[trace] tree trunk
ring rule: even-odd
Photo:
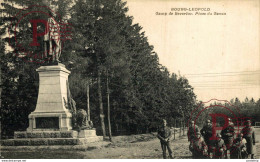
[[[101,73],[99,67],[98,69],[98,78],[97,82],[98,86],[98,96],[99,102],[100,112],[101,126],[103,134],[103,140],[105,140],[106,134],[104,119],[103,103],[102,98],[101,83]]]
[[[185,134],[185,119],[183,117],[183,137]]]
[[[174,141],[176,138],[175,136],[176,132],[176,125],[177,127],[176,122],[176,118],[174,118]]]
[[[90,106],[89,93],[89,84],[90,84],[88,81],[87,88],[87,110],[88,116],[88,120],[90,120]]]
[[[110,142],[112,142],[112,136],[111,129],[110,114],[110,95],[109,97],[110,92],[108,84],[109,83],[108,80],[108,72],[107,74],[107,102],[108,110],[107,108],[108,113],[107,111],[108,115],[107,113],[108,123],[109,137]]]
[[[181,133],[182,125],[182,120],[180,118],[180,122],[179,133],[179,137],[181,137]]]

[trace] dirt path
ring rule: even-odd
[[[5,150],[2,151],[2,155],[6,158],[15,159],[43,159],[47,158],[56,159],[162,159],[162,153],[160,143],[156,136],[151,134],[143,134],[145,135],[123,136],[115,137],[114,142],[108,145],[101,147],[90,147],[86,149],[69,149],[63,148],[62,150],[56,148],[48,149],[38,148],[36,149],[27,147]],[[190,158],[191,155],[188,149],[188,145],[187,138],[184,136],[179,139],[173,140],[171,144],[174,154],[175,158],[180,159],[185,158]]]
[[[39,148],[36,149],[32,148],[20,148],[5,150],[2,151],[2,155],[6,158],[13,159],[49,159],[107,159],[162,159],[162,152],[159,140],[156,138],[155,134],[144,134],[142,135],[118,136],[113,138],[114,142],[109,144],[105,146],[101,146],[97,147],[97,143],[92,147],[85,148],[81,148],[81,146],[77,146],[77,150],[73,145],[74,148],[67,147],[63,146],[59,146],[60,149],[53,147],[45,149]],[[191,154],[188,148],[189,144],[186,136],[181,136],[180,138],[176,137],[177,139],[172,141],[171,144],[173,151],[175,159],[191,159]],[[260,145],[259,140],[257,137],[256,150],[256,154],[255,158],[259,158],[260,152]],[[258,133],[260,132],[260,128]]]
[[[105,159],[103,158],[112,159],[158,159],[162,158],[162,153],[160,143],[158,139],[154,138],[154,139],[147,141],[141,142],[123,143],[123,142],[115,144],[111,144],[110,146],[104,148],[88,151],[81,154],[85,158],[98,158]],[[172,141],[171,145],[176,159],[191,158],[191,154],[189,150],[188,149],[188,145],[187,138],[185,137],[181,137],[181,139],[175,140]]]

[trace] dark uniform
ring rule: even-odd
[[[241,159],[246,156],[242,156],[246,154],[247,154],[246,149],[245,140],[242,139],[242,135],[240,134],[238,134],[238,136],[233,142],[232,146],[230,150],[230,158],[233,159]]]
[[[170,158],[173,158],[172,154],[172,150],[170,146],[170,139],[172,135],[172,133],[169,127],[165,126],[158,129],[158,134],[157,136],[160,140],[161,145],[163,153],[163,158],[166,159],[166,147],[167,147],[169,154]]]
[[[193,160],[194,159],[203,159],[207,157],[207,146],[203,137],[200,136],[200,132],[197,132],[198,137],[195,140],[191,141],[189,148],[192,153]]]
[[[255,134],[254,129],[251,125],[251,124],[249,125],[245,125],[247,126],[242,129],[243,137],[244,138],[245,138],[247,143],[246,144],[247,153],[252,155],[251,156],[252,160],[254,157],[254,148],[253,150],[255,143]]]
[[[221,135],[217,134],[218,139],[219,138],[216,142],[215,146],[214,157],[218,159],[223,159],[225,156],[224,151],[225,153],[226,147],[223,139],[221,139]]]
[[[215,146],[215,141],[213,140],[209,140],[212,136],[212,123],[211,125],[210,120],[208,120],[207,123],[207,125],[206,125],[202,128],[200,132],[201,132],[201,134],[204,138],[208,148],[208,152],[209,158],[212,152],[213,154],[214,144]]]
[[[187,133],[188,141],[192,141],[197,138],[196,137],[196,135],[197,137],[196,132],[199,132],[199,127],[195,124],[193,123],[195,122],[191,122],[191,124],[188,129]]]
[[[227,151],[230,150],[231,147],[233,143],[234,137],[234,126],[232,122],[230,121],[228,126],[223,130],[221,132],[222,139],[223,139],[225,143],[227,150],[226,148],[225,154],[226,158],[228,158],[227,155]]]

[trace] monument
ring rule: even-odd
[[[75,145],[86,144],[90,142],[100,141],[103,138],[96,135],[96,131],[93,127],[92,122],[87,119],[86,111],[81,109],[77,111],[75,101],[71,98],[68,82],[68,78],[70,71],[66,69],[64,65],[60,63],[59,59],[61,52],[60,43],[51,39],[55,39],[51,37],[49,32],[55,32],[50,30],[46,35],[50,35],[44,40],[44,46],[46,57],[48,58],[46,64],[40,67],[36,70],[39,74],[39,87],[37,103],[35,110],[29,114],[29,126],[26,131],[14,132],[14,139],[4,140],[2,144],[11,146],[24,145]],[[59,40],[58,35],[54,33],[50,34],[55,36],[58,41]],[[50,23],[52,20],[48,20]]]

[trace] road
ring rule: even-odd
[[[63,146],[57,146],[39,147],[35,148],[31,147],[18,147],[13,150],[11,149],[6,149],[2,151],[2,155],[6,158],[15,159],[13,158],[24,159],[32,159],[30,158],[43,159],[47,158],[56,159],[162,159],[162,153],[160,143],[154,134],[144,134],[142,135],[122,136],[114,137],[113,142],[105,146],[104,145],[99,147],[94,146],[90,147],[84,149],[79,146],[71,148],[67,148]],[[174,158],[177,159],[191,159],[191,154],[188,148],[189,144],[185,135],[180,137],[176,137],[177,139],[172,141],[171,145],[173,150]],[[259,159],[260,151],[260,145],[259,140],[260,129],[256,129],[257,143],[257,152],[255,157]]]

